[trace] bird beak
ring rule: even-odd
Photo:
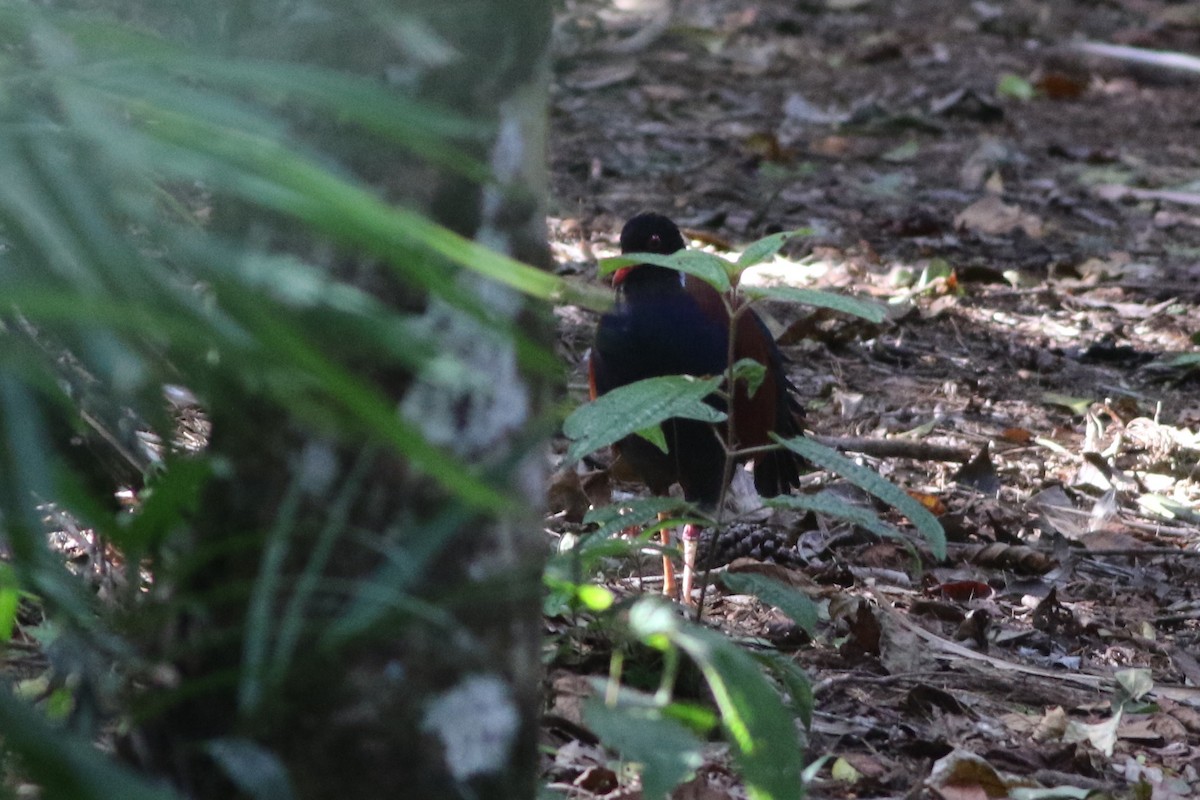
[[[616,287],[620,286],[634,267],[630,266],[628,267],[623,267],[616,270],[612,275],[612,285]]]

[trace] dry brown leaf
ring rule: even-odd
[[[980,548],[968,556],[968,560],[979,566],[1000,569],[1009,569],[1022,574],[1031,575],[1044,575],[1056,566],[1058,562],[1053,556],[1023,545],[1011,545],[996,542]]]
[[[1074,75],[1059,71],[1047,71],[1035,83],[1036,88],[1049,98],[1053,100],[1069,100],[1078,98],[1085,92],[1088,86],[1088,80],[1086,75]]]
[[[1142,746],[1160,747],[1169,742],[1184,741],[1188,735],[1186,728],[1176,719],[1167,714],[1158,713],[1145,716],[1139,715],[1125,715],[1118,729],[1119,738],[1137,742]]]
[[[1033,214],[1025,212],[1018,206],[1005,204],[999,196],[989,194],[966,208],[955,217],[954,225],[956,229],[964,229],[980,234],[992,236],[1005,236],[1021,229],[1029,238],[1039,239],[1043,235],[1043,224],[1040,218]]]
[[[547,496],[547,509],[551,514],[562,513],[566,522],[580,523],[591,505],[591,501],[582,486],[579,476],[574,467],[568,467],[551,475]]]
[[[1036,782],[1031,779],[1001,774],[982,757],[964,750],[955,750],[933,764],[925,785],[946,800],[975,800],[979,798],[1002,798],[1009,797],[1012,789],[1020,787],[1036,787]]]
[[[902,624],[898,621],[899,613],[879,608],[873,616],[881,633],[879,641],[879,655],[881,663],[889,673],[893,675],[931,670],[935,666],[930,653],[909,626]]]
[[[671,794],[671,800],[731,800],[741,795],[734,795],[727,789],[712,785],[702,775],[697,777],[675,788]]]
[[[942,516],[946,511],[946,507],[942,500],[935,495],[920,492],[908,491],[909,496],[916,500],[929,511],[936,516]]]
[[[1060,706],[1055,706],[1047,711],[1038,722],[1031,734],[1033,741],[1041,743],[1061,740],[1066,732],[1069,723],[1069,719],[1064,709]]]
[[[1014,428],[1008,428],[1001,432],[1000,437],[1004,440],[1011,443],[1023,445],[1029,443],[1033,437],[1033,433],[1026,429],[1013,427]]]
[[[586,702],[594,693],[588,678],[584,676],[564,671],[558,671],[551,681],[553,702],[551,713],[577,725],[583,725],[583,708]]]

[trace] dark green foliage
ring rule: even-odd
[[[522,261],[543,262],[538,185],[505,184],[507,255],[478,242],[482,185],[493,180],[489,150],[498,129],[496,105],[535,75],[550,16],[545,2],[513,3],[498,26],[473,2],[414,16],[368,0],[295,14],[291,4],[223,2],[198,5],[94,1],[59,8],[13,3],[0,9],[0,46],[7,78],[0,96],[0,297],[0,528],[14,555],[0,588],[0,628],[9,629],[17,587],[34,594],[62,632],[52,664],[73,682],[67,732],[0,696],[2,741],[49,798],[160,796],[84,743],[105,733],[122,757],[190,796],[315,797],[339,791],[363,795],[408,781],[415,795],[444,796],[460,781],[421,725],[423,694],[450,688],[465,671],[518,673],[493,654],[521,631],[512,659],[534,661],[539,561],[520,524],[529,500],[519,479],[538,443],[534,435],[497,442],[485,455],[431,436],[430,415],[396,406],[421,381],[458,386],[478,368],[445,328],[456,325],[514,358],[514,379],[530,390],[528,418],[542,405],[537,385],[559,368],[537,335],[546,330],[537,311],[502,313],[479,290],[484,282],[542,299],[587,296]],[[118,548],[116,590],[99,599],[48,549],[41,502],[62,502]],[[507,699],[521,711],[511,762],[459,788],[469,796],[510,796],[531,781],[535,675],[524,671]],[[182,422],[162,397],[167,384],[185,384],[212,425],[200,455],[177,444]],[[468,96],[452,90],[461,67],[428,56],[438,44],[474,63]],[[137,513],[118,512],[110,500],[119,483],[141,493]],[[413,67],[412,84],[385,86],[380,61]],[[487,562],[496,574],[467,581],[467,564]],[[123,468],[85,471],[92,452]],[[464,404],[479,394],[468,381]]]

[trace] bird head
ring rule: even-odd
[[[620,244],[622,253],[649,253],[669,255],[684,249],[686,244],[678,227],[668,217],[652,212],[644,212],[633,217],[626,222],[620,235]],[[639,269],[639,264],[619,269],[613,273],[613,286],[619,286],[634,269]]]

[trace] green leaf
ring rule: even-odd
[[[616,598],[611,591],[605,587],[592,584],[582,584],[577,591],[577,597],[586,609],[595,612],[607,611],[613,604]]]
[[[849,503],[845,499],[832,492],[826,490],[814,495],[786,495],[764,499],[764,505],[774,508],[784,508],[805,511],[810,511],[845,520],[871,531],[881,537],[888,538],[903,539],[902,533],[893,526],[882,519],[873,510]]]
[[[445,449],[437,446],[427,440],[416,424],[402,418],[396,414],[394,401],[387,398],[379,388],[359,378],[344,365],[331,359],[316,342],[309,341],[316,331],[299,331],[285,319],[264,312],[256,316],[243,306],[241,316],[246,323],[254,325],[254,333],[275,359],[290,366],[289,376],[303,375],[326,390],[328,398],[352,418],[372,431],[377,440],[392,446],[426,474],[468,503],[478,508],[499,509],[513,506],[513,498],[505,496]],[[233,307],[239,304],[258,305],[256,297],[224,297],[225,305]],[[284,386],[275,391],[290,392],[292,387]]]
[[[593,508],[587,512],[583,520],[584,524],[594,524],[600,527],[591,537],[607,537],[630,527],[641,527],[658,522],[659,514],[669,514],[676,518],[667,520],[665,524],[676,525],[685,522],[705,523],[709,521],[702,516],[694,514],[680,514],[688,508],[685,501],[667,497],[651,497],[633,501]]]
[[[731,289],[730,274],[736,272],[736,267],[725,259],[710,253],[694,250],[684,250],[668,255],[645,253],[633,253],[600,260],[600,274],[605,275],[623,267],[647,264],[665,267],[694,276],[708,283],[722,293]]]
[[[945,559],[946,543],[944,530],[932,513],[900,488],[870,469],[854,462],[845,456],[806,437],[783,438],[772,434],[772,438],[817,466],[835,473],[900,511],[915,525],[925,538],[934,557],[939,561]]]
[[[685,725],[690,730],[705,737],[720,725],[719,716],[707,705],[703,705],[693,702],[684,702],[674,701],[662,707],[664,715]]]
[[[129,107],[147,135],[197,155],[208,157],[227,170],[223,184],[252,201],[296,217],[319,229],[394,260],[402,254],[401,246],[418,245],[493,280],[535,297],[556,301],[587,302],[591,292],[568,286],[554,274],[534,268],[438,225],[421,214],[391,205],[318,163],[287,148],[286,144],[254,133],[212,124],[200,118],[132,99]],[[395,265],[407,270],[407,277],[436,279],[437,273],[417,273],[415,264],[407,260]]]
[[[594,698],[585,705],[584,719],[589,728],[596,733],[604,744],[618,751],[623,759],[641,764],[643,796],[648,800],[666,798],[670,792],[703,765],[703,743],[682,724],[664,716],[661,709],[640,705],[621,705],[611,708]]]
[[[16,623],[21,594],[16,572],[10,564],[0,561],[0,642],[9,642]]]
[[[567,456],[569,461],[575,461],[587,454],[616,442],[625,437],[673,418],[684,418],[716,423],[725,420],[725,415],[703,401],[721,384],[722,376],[700,379],[687,376],[666,376],[642,380],[616,389],[577,409],[564,421],[563,432],[572,442]]]
[[[632,631],[650,645],[665,640],[684,651],[700,669],[718,706],[723,726],[747,785],[748,794],[755,800],[799,797],[803,792],[800,776],[803,763],[802,752],[792,717],[754,658],[720,633],[684,622],[661,599],[648,597],[637,602],[630,610],[629,623]]]
[[[1154,683],[1151,671],[1143,668],[1132,668],[1117,671],[1114,675],[1118,688],[1117,706],[1124,705],[1127,701],[1139,701],[1152,690]]]
[[[664,453],[668,453],[668,445],[663,431],[660,425],[656,424],[646,428],[635,431],[635,434],[645,439],[655,446]]]
[[[764,365],[752,358],[742,358],[733,365],[732,373],[735,384],[744,381],[747,386],[747,393],[751,398],[756,394],[766,376],[766,369]]]
[[[242,793],[254,800],[290,800],[295,796],[288,773],[279,756],[247,738],[231,737],[209,741],[204,748],[225,774]]]
[[[169,468],[154,480],[150,491],[146,492],[137,514],[122,520],[125,524],[118,526],[113,540],[124,549],[140,554],[162,542],[197,508],[203,491],[212,475],[212,466],[204,457],[172,458]]]
[[[921,151],[918,142],[913,139],[909,139],[904,143],[885,152],[881,157],[885,161],[893,163],[905,163],[913,161]]]
[[[817,620],[817,609],[809,597],[803,593],[781,582],[761,574],[727,572],[721,575],[721,582],[732,591],[739,594],[749,594],[778,609],[811,636],[814,632]]]
[[[1067,409],[1076,415],[1082,416],[1086,414],[1093,401],[1091,398],[1071,396],[1054,392],[1044,392],[1041,398],[1042,402],[1051,405],[1059,406]]]
[[[811,234],[811,229],[804,229],[778,232],[762,238],[748,245],[739,257],[736,265],[739,273],[750,267],[770,260],[790,239]]]
[[[850,784],[856,783],[863,778],[862,774],[843,758],[838,758],[831,768],[831,776],[834,780]]]
[[[179,796],[169,789],[156,784],[117,764],[97,749],[93,743],[71,731],[47,722],[45,718],[13,695],[9,687],[3,685],[0,689],[0,722],[3,726],[5,752],[19,755],[22,775],[37,783],[43,797],[76,800],[173,800]]]
[[[1170,367],[1188,367],[1200,365],[1200,353],[1184,353],[1176,356],[1166,364]],[[1200,331],[1192,336],[1193,340],[1200,336]]]
[[[1029,81],[1022,77],[1012,73],[1006,73],[998,79],[996,90],[997,95],[1023,101],[1027,101],[1033,98],[1035,91]]]
[[[787,286],[745,286],[743,292],[752,299],[762,298],[802,304],[830,309],[862,318],[876,324],[882,322],[886,317],[886,310],[883,305],[869,301],[824,291]]]
[[[784,654],[776,650],[758,650],[753,652],[754,658],[768,668],[783,685],[790,696],[790,707],[807,728],[811,726],[814,706],[814,698],[811,683],[807,675],[801,667]]]

